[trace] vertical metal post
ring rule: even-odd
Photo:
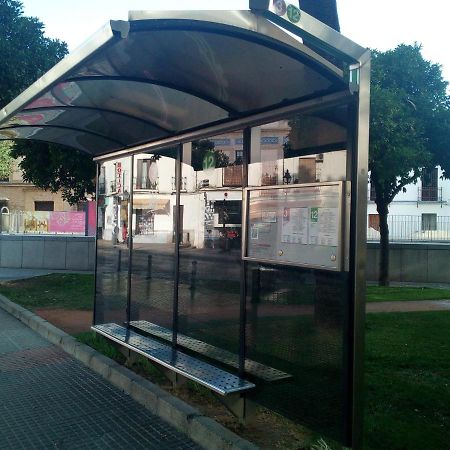
[[[127,235],[128,243],[128,265],[127,288],[127,311],[126,309],[127,317],[127,327],[131,320],[131,289],[132,285],[131,281],[132,271],[133,237],[132,239],[133,207],[132,209],[133,202],[134,186],[133,188],[134,170],[134,155],[132,155],[130,159],[131,167],[130,172],[130,196],[128,206],[128,231]]]
[[[93,321],[93,325],[96,325],[98,316],[97,313],[97,273],[98,251],[98,220],[99,216],[98,212],[99,206],[99,180],[101,163],[96,163],[96,190],[95,195],[96,205],[95,238],[95,250],[94,273],[94,298]]]
[[[173,301],[172,347],[176,347],[177,343],[178,323],[178,305],[179,269],[180,232],[181,228],[180,220],[181,218],[181,210],[180,199],[182,168],[181,169],[182,159],[182,153],[183,147],[181,143],[177,147],[177,154],[175,170],[176,194],[175,221],[175,237],[174,272]]]
[[[247,264],[245,260],[241,259],[240,284],[240,305],[239,338],[239,372],[240,376],[243,376],[245,372],[246,344],[246,307],[247,285],[246,275],[247,273]],[[248,166],[250,162],[251,144],[251,128],[249,126],[243,130],[243,153],[242,196],[242,206],[246,200],[244,196],[247,192],[243,189],[248,186]],[[247,221],[247,217],[244,216],[244,208],[242,208],[242,225]],[[244,245],[245,240],[243,236],[241,236],[241,245]],[[245,226],[240,228],[244,230]]]
[[[355,105],[350,105],[350,116],[353,122],[351,156],[351,197],[349,263],[349,299],[347,344],[349,373],[348,384],[349,405],[351,409],[348,426],[348,433],[353,450],[363,450],[363,387],[365,296],[366,276],[365,278],[367,205],[368,163],[369,133],[370,88],[370,52],[367,51],[360,62],[359,73],[359,90],[358,99]]]

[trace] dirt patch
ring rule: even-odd
[[[92,324],[93,315],[92,311],[61,309],[35,309],[34,312],[41,317],[67,333],[72,334],[76,334],[89,331]]]
[[[366,306],[366,311],[370,313],[371,312],[408,312],[431,311],[435,311],[450,310],[450,300],[430,300],[428,301],[402,301],[380,302],[368,303]]]

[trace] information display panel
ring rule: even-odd
[[[343,222],[343,182],[338,182],[263,187],[246,189],[245,195],[246,221],[245,237],[246,241],[243,247],[243,258],[249,260],[311,267],[338,271],[342,270],[343,248],[342,226]]]

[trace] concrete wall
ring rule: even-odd
[[[446,283],[450,283],[450,245],[429,243],[419,244],[400,243],[402,244],[390,244],[390,281]],[[367,262],[367,279],[373,281],[378,280],[379,254],[380,256],[379,243],[368,243]]]
[[[16,235],[0,235],[0,267],[11,268],[23,268],[73,270],[93,270],[95,262],[95,241],[94,237],[74,236],[38,236]]]

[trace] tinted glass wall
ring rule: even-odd
[[[139,332],[162,339],[199,358],[218,363],[231,372],[240,372],[258,386],[253,395],[256,402],[310,428],[344,442],[347,431],[348,336],[346,330],[350,312],[348,244],[348,184],[350,171],[348,154],[347,111],[343,108],[310,115],[298,115],[257,127],[184,144],[177,149],[136,155],[131,159],[105,162],[100,168],[99,210],[96,323],[114,322],[128,325]],[[120,192],[112,190],[112,182],[117,183],[119,161],[122,173]]]
[[[184,146],[180,197],[182,212],[181,228],[182,240],[180,247],[180,283],[178,287],[179,305],[179,334],[204,342],[218,348],[207,351],[207,356],[215,358],[218,352],[225,350],[234,354],[235,364],[232,370],[237,368],[239,341],[239,319],[241,264],[241,259],[243,160],[243,137],[241,131],[194,142]],[[187,341],[182,339],[178,340],[181,345]]]
[[[131,209],[131,156],[99,164],[98,192],[97,229],[96,291],[96,296],[94,318],[96,324],[112,322],[122,324],[126,321],[127,313],[129,259],[128,239],[129,231],[129,220]]]

